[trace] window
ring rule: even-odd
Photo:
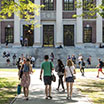
[[[45,10],[54,10],[54,0],[43,0],[43,5],[44,5],[46,6],[42,9]]]
[[[5,41],[8,41],[8,43],[13,43],[14,38],[13,37],[13,27],[6,27],[5,30]]]
[[[92,41],[92,27],[84,27],[84,43],[91,43]]]
[[[64,9],[65,11],[70,10],[74,10],[74,0],[64,0]]]
[[[85,11],[89,10],[89,7],[90,9],[92,5],[90,4],[94,4],[94,0],[83,0],[83,10],[87,10]]]

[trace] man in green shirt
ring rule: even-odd
[[[52,83],[51,76],[52,70],[54,70],[54,67],[52,62],[50,60],[49,62],[49,57],[50,56],[46,55],[44,57],[44,62],[42,62],[41,66],[40,79],[41,81],[42,79],[42,74],[44,71],[44,79],[45,89],[46,99],[50,98],[51,99],[52,99],[51,94],[51,81]],[[50,91],[48,91],[48,90],[49,90]],[[48,93],[49,92],[49,95]]]

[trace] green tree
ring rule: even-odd
[[[83,4],[80,0],[75,2],[75,7],[78,8],[83,8],[83,13],[79,15],[75,15],[77,14],[73,15],[73,17],[81,17],[86,18],[84,17],[91,18],[97,18],[97,14],[96,16],[97,13],[104,18],[104,0],[102,0],[102,4],[96,6],[96,2],[98,1],[92,0],[83,0]]]
[[[0,14],[0,18],[1,20],[4,19],[12,17],[13,14],[17,15],[20,19],[26,19],[24,20],[32,24],[33,25],[37,23],[37,20],[34,21],[34,18],[37,16],[39,16],[39,9],[44,7],[44,5],[38,5],[34,3],[34,0],[1,0],[1,5]],[[40,24],[36,25],[36,26],[40,26],[38,25]]]

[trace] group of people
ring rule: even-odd
[[[46,96],[45,99],[52,99],[51,92],[52,76],[52,72],[55,70],[56,71],[59,78],[58,82],[58,86],[56,90],[60,91],[59,90],[61,84],[63,89],[62,93],[63,92],[65,92],[64,81],[66,82],[67,88],[67,99],[71,99],[72,97],[72,93],[73,89],[72,91],[73,87],[74,79],[73,77],[75,73],[76,74],[75,68],[74,64],[71,59],[67,60],[67,64],[65,67],[63,63],[59,58],[57,61],[57,65],[55,68],[53,62],[49,60],[49,56],[47,55],[44,56],[44,57],[44,61],[41,64],[40,79],[41,81],[43,78],[44,82],[45,88],[45,92]],[[21,81],[21,83],[20,83],[23,88],[25,99],[28,100],[29,89],[30,81],[30,76],[29,74],[33,73],[31,64],[30,59],[23,58],[22,60],[23,60],[19,69],[20,69],[19,72],[19,78]],[[70,93],[69,90],[69,85],[70,87]],[[43,77],[42,76],[43,74]]]
[[[28,38],[23,39],[23,36],[21,36],[20,39],[21,46],[28,46]]]
[[[61,59],[58,59],[57,61],[57,65],[54,65],[53,62],[54,58],[54,54],[52,52],[50,56],[46,55],[44,56],[44,60],[41,64],[40,79],[41,80],[43,79],[45,87],[45,95],[46,95],[45,99],[52,99],[51,92],[52,76],[53,71],[55,70],[57,72],[58,78],[58,85],[56,89],[58,91],[60,91],[60,84],[62,87],[62,91],[64,94],[65,90],[64,82],[66,82],[67,94],[66,99],[72,99],[73,86],[75,79],[76,69],[75,71],[76,63],[76,59],[75,55],[72,55],[72,57],[68,56],[67,58],[66,67],[63,63]],[[30,76],[29,74],[33,73],[32,69],[31,60],[29,58],[21,57],[20,61],[21,60],[23,60],[18,63],[20,63],[19,70],[19,78],[21,81],[21,86],[23,87],[24,95],[27,101],[28,99],[29,90],[30,80]],[[83,56],[81,55],[79,55],[78,59],[78,63],[80,67],[80,70],[83,77],[84,75],[84,73],[85,63],[83,59]],[[100,60],[102,59],[98,59],[99,63],[97,66],[98,68],[99,66],[98,73],[97,77],[99,77],[99,72],[102,72],[103,75],[104,73],[102,70],[102,68],[104,65],[103,61]],[[88,60],[87,58],[88,65],[91,65],[91,56],[89,56]],[[22,70],[22,75],[21,73]],[[54,67],[55,66],[57,67]]]
[[[4,51],[3,54],[3,58],[6,58],[6,62],[9,67],[10,65],[10,61],[11,63],[10,56],[11,56],[9,52]],[[16,54],[14,53],[12,57],[13,61],[13,65],[16,65]]]

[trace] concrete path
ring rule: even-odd
[[[89,102],[88,98],[84,95],[83,96],[80,92],[79,93],[75,87],[74,86],[73,96],[72,100],[66,100],[66,90],[65,93],[60,92],[62,91],[58,92],[55,90],[57,87],[57,82],[52,84],[52,95],[53,99],[51,100],[45,100],[44,85],[43,81],[40,81],[39,78],[40,70],[36,70],[34,74],[32,75],[31,76],[31,81],[30,92],[29,99],[28,101],[24,100],[23,94],[19,95],[16,100],[13,104],[91,104],[93,103]],[[76,76],[79,77],[80,77],[80,75]]]

